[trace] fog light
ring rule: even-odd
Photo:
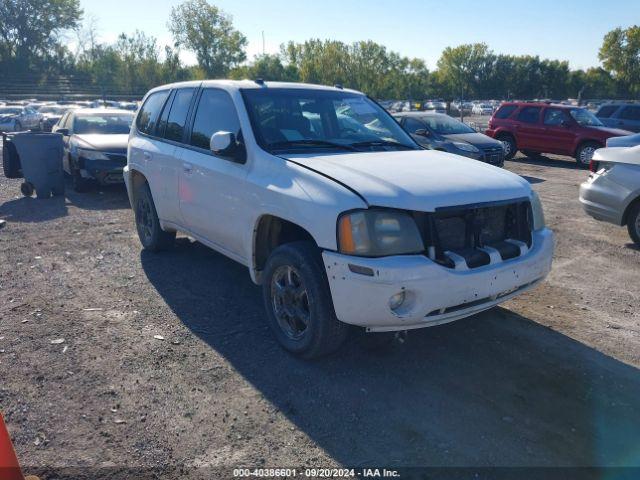
[[[389,308],[394,311],[398,309],[404,302],[406,297],[405,295],[405,291],[400,291],[389,298]]]

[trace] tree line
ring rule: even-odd
[[[114,43],[98,41],[96,20],[84,21],[80,0],[0,0],[0,80],[27,77],[40,81],[63,76],[78,77],[87,85],[97,86],[106,93],[128,93],[138,95],[159,84],[192,79],[217,78],[262,78],[266,80],[298,81],[333,85],[337,83],[360,90],[378,99],[471,98],[519,99],[542,98],[636,98],[640,92],[640,27],[617,28],[606,34],[599,52],[601,66],[582,70],[571,70],[567,61],[542,59],[537,56],[495,54],[484,42],[445,48],[434,70],[430,71],[422,59],[403,56],[373,41],[364,41],[348,44],[340,41],[311,39],[301,43],[291,42],[282,45],[278,54],[261,55],[247,62],[246,54],[247,38],[233,26],[232,18],[207,0],[187,0],[170,11],[167,26],[174,39],[174,45],[161,47],[156,39],[139,30],[131,34],[122,33]],[[194,52],[197,65],[187,66],[180,59],[181,50]]]

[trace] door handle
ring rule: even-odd
[[[193,169],[193,168],[192,164],[185,162],[183,164],[183,168],[184,172],[189,173],[191,173]]]

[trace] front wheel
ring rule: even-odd
[[[601,146],[594,142],[586,142],[581,145],[576,152],[575,158],[579,166],[584,167],[588,167],[595,151]]]
[[[517,146],[514,138],[510,135],[503,135],[496,138],[501,142],[503,146],[504,154],[504,159],[509,160],[513,158],[517,152]]]
[[[636,203],[631,209],[627,218],[627,226],[629,234],[634,243],[640,248],[640,202],[636,202]]]
[[[263,289],[263,298],[269,324],[278,341],[286,350],[305,358],[314,358],[330,353],[340,347],[348,334],[348,326],[338,320],[335,314],[328,284],[320,252],[316,246],[308,242],[295,242],[279,246],[269,257],[265,270]]]

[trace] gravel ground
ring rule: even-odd
[[[281,350],[266,327],[259,291],[243,267],[183,236],[171,252],[156,255],[141,251],[124,188],[117,187],[45,200],[20,197],[18,180],[0,179],[0,217],[8,222],[0,232],[0,405],[25,470],[51,479],[77,466],[75,477],[100,478],[134,478],[121,469],[171,468],[163,478],[186,477],[231,478],[230,467],[359,466],[640,466],[640,251],[631,246],[626,230],[592,220],[583,214],[577,198],[577,185],[587,176],[568,159],[530,160],[521,156],[506,166],[529,180],[542,197],[548,223],[558,235],[554,270],[542,286],[502,306],[448,325],[410,332],[405,343],[374,352],[354,340],[332,357],[310,362],[299,360]]]

